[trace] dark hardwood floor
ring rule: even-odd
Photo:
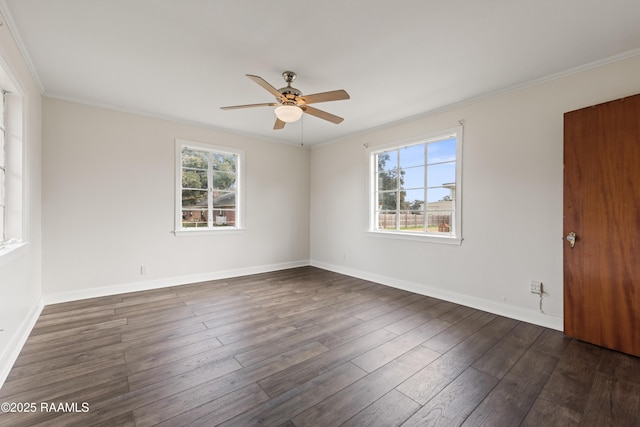
[[[457,425],[472,426],[640,426],[640,359],[564,337],[562,333],[481,311],[311,267],[46,306],[0,393],[0,402],[10,402],[13,410],[26,409],[34,412],[0,412],[1,426],[179,426],[188,425],[211,426],[397,426]]]

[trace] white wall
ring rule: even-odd
[[[4,381],[42,307],[41,298],[41,174],[40,170],[41,158],[41,97],[37,86],[32,77],[2,16],[0,20],[3,24],[0,28],[0,64],[22,97],[22,106],[23,122],[22,132],[24,176],[23,174],[22,237],[28,244],[0,260],[0,386]]]
[[[332,143],[313,147],[311,158],[311,258],[314,265],[453,301],[562,330],[563,273],[562,266],[563,234],[562,224],[563,188],[563,113],[640,92],[640,56],[628,59],[524,88]],[[364,144],[371,147],[457,126],[464,119],[463,178],[463,244],[456,246],[375,237],[368,233],[368,161]],[[530,280],[542,280],[546,293],[543,304],[545,315],[538,312],[538,297],[529,291]]]
[[[304,148],[224,133],[216,130],[99,108],[45,97],[43,101],[43,286],[46,302],[55,302],[113,293],[251,273],[309,264],[309,171],[310,151]],[[200,236],[174,236],[174,172],[175,138],[244,149],[246,158],[245,193],[246,205],[245,230],[241,233]],[[147,266],[148,274],[140,275],[141,265]]]

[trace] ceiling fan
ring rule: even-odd
[[[338,90],[307,95],[303,95],[300,90],[291,86],[296,77],[295,73],[291,71],[286,71],[281,74],[288,86],[278,89],[275,88],[259,76],[247,74],[249,78],[275,96],[277,102],[241,105],[222,107],[220,108],[225,110],[258,107],[265,106],[276,106],[274,111],[276,115],[276,120],[273,129],[275,130],[284,128],[285,124],[297,121],[305,113],[309,114],[336,124],[340,123],[345,119],[310,106],[309,104],[315,103],[351,99],[346,90]]]

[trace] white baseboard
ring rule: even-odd
[[[119,294],[156,289],[192,283],[236,277],[269,272],[311,265],[308,260],[300,260],[291,262],[275,264],[221,271],[151,280],[126,283],[114,285],[64,292],[49,294],[43,296],[44,304],[46,305]]]
[[[14,336],[11,338],[7,347],[0,355],[0,389],[1,389],[21,351],[41,313],[44,306],[42,299],[40,299],[23,320],[19,327],[15,332]]]
[[[467,295],[435,287],[371,273],[365,271],[348,268],[311,259],[310,265],[327,270],[366,280],[415,293],[459,304],[495,314],[553,329],[563,331],[564,327],[562,318],[546,315],[537,311]]]

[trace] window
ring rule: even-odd
[[[450,243],[461,243],[461,165],[462,127],[453,129],[407,142],[369,151],[370,159],[371,181],[370,231],[386,235],[421,238],[430,241]]]
[[[176,195],[176,232],[189,232],[232,230],[241,228],[241,196],[243,151],[182,140],[176,140],[176,166],[177,170]]]
[[[24,213],[25,205],[23,197],[24,193],[23,166],[23,97],[17,89],[16,83],[4,69],[0,66],[0,110],[0,266],[3,265],[15,256],[23,252],[17,249],[26,247],[26,239],[24,227]]]

